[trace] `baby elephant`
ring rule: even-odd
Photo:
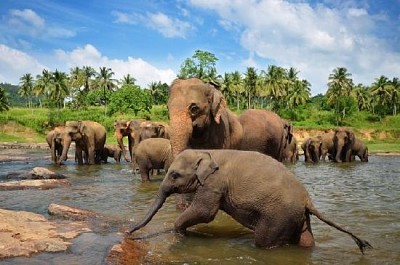
[[[108,157],[110,157],[114,158],[117,163],[120,163],[121,155],[122,155],[122,151],[120,147],[116,145],[105,145],[103,150],[101,154],[101,161],[107,163]]]
[[[149,138],[141,141],[138,145],[135,151],[135,161],[139,168],[141,176],[142,182],[146,182],[150,181],[149,174],[150,170],[155,169],[162,169],[167,170],[173,159],[172,154],[171,146],[169,140],[164,138]]]
[[[175,230],[183,234],[188,227],[201,223],[212,222],[220,208],[241,224],[255,232],[255,242],[258,247],[271,248],[288,244],[295,244],[306,247],[314,246],[314,240],[310,224],[310,215],[315,215],[318,219],[339,230],[350,235],[355,241],[363,254],[365,249],[372,247],[368,242],[359,238],[351,232],[327,219],[315,208],[307,191],[294,174],[281,163],[269,156],[253,151],[225,150],[193,150],[187,149],[175,157],[161,185],[155,200],[142,221],[132,227],[129,231],[129,234],[141,228],[147,224],[162,206],[168,196],[174,193],[190,193],[195,192],[192,202],[180,215],[175,222]]]

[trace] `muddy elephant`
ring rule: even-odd
[[[92,121],[67,121],[65,124],[65,129],[62,135],[62,139],[64,147],[62,154],[57,163],[60,164],[67,159],[66,158],[71,142],[74,141],[76,149],[76,159],[79,165],[83,165],[83,160],[84,152],[87,157],[87,164],[93,164],[100,163],[101,158],[100,154],[102,153],[105,143],[106,139],[106,131],[104,126],[96,122]]]
[[[127,162],[131,162],[133,159],[132,153],[135,143],[135,139],[139,138],[138,133],[141,123],[145,121],[143,120],[133,120],[129,121],[123,120],[118,120],[120,121],[115,121],[114,126],[115,134],[118,144],[122,151],[122,154],[124,158]],[[128,148],[129,156],[127,155],[123,140],[124,136],[128,138]]]
[[[100,154],[102,163],[103,162],[106,163],[108,162],[108,157],[113,158],[118,163],[120,163],[122,152],[121,148],[117,145],[105,145],[101,154]]]
[[[338,163],[345,162],[351,162],[351,156],[353,145],[355,141],[355,135],[350,129],[341,127],[335,129],[333,138],[334,148],[334,161]]]
[[[322,140],[320,136],[315,136],[317,137],[311,137],[307,139],[302,143],[301,147],[304,153],[304,158],[305,162],[311,162],[318,163],[320,159],[321,153]]]
[[[333,160],[334,158],[334,142],[333,144],[334,131],[332,130],[328,130],[326,131],[320,135],[322,143],[321,144],[321,160],[324,161],[326,160],[326,156],[328,155],[328,159]]]
[[[153,169],[163,169],[167,171],[173,159],[171,147],[169,140],[164,138],[149,138],[140,142],[136,148],[135,157],[136,164],[138,165],[141,176],[142,182],[146,182],[150,181],[149,173]]]
[[[344,228],[327,219],[315,208],[307,191],[300,181],[286,166],[269,156],[253,151],[225,150],[196,150],[190,149],[182,152],[175,158],[159,188],[156,198],[149,208],[142,221],[130,227],[129,234],[147,225],[169,196],[174,193],[194,193],[193,200],[189,207],[185,209],[175,221],[174,228],[178,233],[185,233],[187,228],[197,224],[211,222],[219,210],[224,211],[244,226],[254,231],[256,246],[267,249],[290,244],[295,244],[305,247],[311,247],[315,245],[310,222],[310,215],[314,215],[320,220],[337,229],[350,235],[355,241],[362,252],[371,245]]]
[[[51,161],[56,164],[61,156],[63,151],[63,144],[62,139],[60,136],[63,132],[65,128],[64,126],[58,126],[53,129],[47,133],[46,137],[46,141],[48,144],[50,149],[51,155]]]
[[[358,156],[361,162],[368,162],[368,148],[361,140],[356,137],[355,136],[354,144],[353,142],[351,153],[351,160],[353,161],[355,160],[355,156]]]
[[[294,163],[298,161],[299,159],[297,144],[297,141],[295,137],[293,136],[292,135],[290,143],[289,141],[287,142],[283,152],[283,162],[287,162]]]

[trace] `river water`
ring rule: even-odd
[[[134,241],[143,246],[146,251],[141,260],[141,264],[338,264],[400,264],[400,156],[371,156],[368,163],[359,162],[340,164],[325,162],[317,164],[306,164],[301,160],[294,165],[286,165],[297,175],[307,188],[317,208],[327,217],[333,221],[344,226],[358,236],[369,241],[374,248],[362,255],[354,241],[347,235],[312,217],[312,226],[317,246],[311,249],[289,246],[268,250],[256,248],[252,232],[242,227],[225,214],[220,212],[213,222],[192,227],[187,236],[183,237],[172,233],[156,234],[172,228],[174,220],[180,214],[175,208],[174,198],[170,197],[152,221],[142,230],[135,232],[135,236],[145,238]],[[11,172],[26,172],[37,166],[43,166],[67,176],[72,186],[45,190],[0,191],[0,208],[30,211],[48,216],[47,209],[50,202],[99,212],[106,217],[94,227],[93,232],[85,233],[74,239],[72,247],[66,253],[41,253],[28,258],[16,258],[1,260],[0,264],[105,264],[105,259],[113,245],[120,242],[129,224],[140,219],[146,212],[164,175],[154,176],[151,183],[141,183],[139,175],[134,175],[130,164],[124,162],[117,164],[112,161],[108,164],[89,166],[78,166],[72,161],[67,161],[66,166],[58,167],[51,164],[46,150],[24,150],[25,154],[30,156],[31,161],[0,162],[0,179]]]

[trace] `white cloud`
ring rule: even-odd
[[[115,23],[128,24],[134,25],[139,24],[143,24],[152,29],[161,33],[164,37],[171,38],[186,38],[190,30],[194,27],[189,23],[176,18],[172,18],[161,12],[153,13],[148,13],[144,15],[136,13],[126,13],[118,11],[112,11],[112,15],[116,17]]]
[[[34,36],[39,34],[44,30],[45,26],[45,20],[35,13],[33,10],[29,9],[20,10],[12,9],[9,13],[10,15],[8,19],[8,23],[10,27],[26,32],[31,35],[35,35]]]
[[[19,84],[19,78],[25,74],[30,73],[35,76],[43,71],[46,67],[40,63],[33,57],[25,53],[11,48],[3,44],[0,44],[0,82],[15,84]]]
[[[114,78],[118,80],[122,79],[125,75],[129,74],[137,80],[136,83],[142,87],[147,87],[148,84],[154,81],[160,81],[169,84],[176,78],[176,75],[172,69],[160,69],[154,66],[140,58],[129,57],[125,60],[117,59],[111,59],[101,54],[93,45],[88,44],[83,47],[80,47],[68,52],[61,50],[56,50],[56,56],[60,62],[68,67],[67,72],[70,68],[78,66],[78,67],[89,66],[93,67],[97,72],[100,67],[110,67],[115,74]]]
[[[374,78],[384,75],[390,77],[398,75],[400,67],[399,53],[391,52],[385,42],[374,35],[373,31],[378,19],[382,21],[380,17],[369,15],[367,10],[349,6],[330,8],[321,4],[312,5],[299,1],[291,2],[280,0],[262,0],[258,1],[238,0],[234,1],[222,0],[191,0],[192,5],[216,11],[220,18],[220,24],[227,30],[241,31],[240,43],[249,53],[251,59],[254,54],[270,63],[285,67],[296,67],[300,72],[299,76],[311,82],[313,94],[325,92],[328,76],[335,67],[346,67],[353,76],[354,82],[370,85]]]

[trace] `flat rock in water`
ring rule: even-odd
[[[6,178],[9,179],[23,180],[28,179],[65,179],[66,177],[65,175],[57,173],[46,168],[42,167],[35,167],[30,171],[26,173],[8,173]]]
[[[48,213],[55,216],[74,220],[87,220],[90,218],[99,217],[99,216],[96,212],[87,210],[84,210],[67,206],[63,205],[54,204],[50,204],[48,207]]]
[[[31,189],[49,189],[61,186],[66,186],[70,185],[69,181],[64,179],[36,179],[32,180],[26,180],[14,181],[0,182],[0,191],[3,190],[12,190]]]
[[[42,252],[53,252],[66,251],[71,244],[68,240],[84,232],[91,231],[82,222],[78,222],[66,224],[59,224],[49,221],[43,216],[39,214],[23,211],[15,211],[0,209],[0,259],[21,256],[29,256],[35,253]],[[58,231],[63,230],[63,232]]]

